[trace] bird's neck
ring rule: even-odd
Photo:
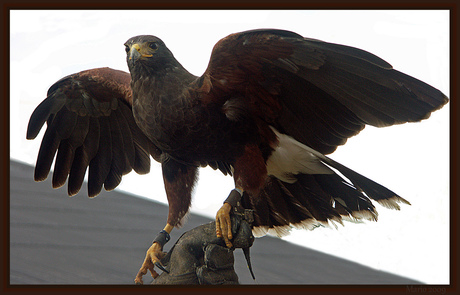
[[[190,83],[196,79],[196,77],[190,73],[178,63],[176,65],[161,69],[145,68],[140,69],[137,71],[132,71],[131,74],[132,78],[131,85],[133,92],[133,100],[147,100],[151,101],[166,100],[173,101],[181,98],[185,87],[187,87]]]

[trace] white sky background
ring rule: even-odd
[[[305,11],[152,11],[69,11],[11,11],[11,37],[10,158],[31,164],[35,162],[44,128],[36,140],[26,142],[25,137],[28,120],[33,110],[46,96],[47,89],[61,77],[86,69],[105,66],[128,71],[123,43],[133,35],[150,34],[160,37],[184,66],[195,75],[201,75],[206,68],[213,45],[221,38],[231,33],[256,28],[277,28],[291,30],[304,36],[357,47],[372,52],[392,64],[394,68],[428,83],[449,96],[449,11],[391,11],[341,10]],[[424,122],[379,129],[369,127],[336,151],[331,157],[354,170],[382,184],[411,202],[412,206],[403,205],[401,211],[392,211],[376,205],[380,215],[377,223],[356,224],[348,223],[336,230],[323,228],[312,231],[294,231],[286,240],[379,269],[433,284],[449,284],[449,104]],[[213,217],[233,186],[233,180],[209,168],[201,169],[199,185],[195,191],[192,208],[193,212]],[[120,189],[166,203],[159,163],[153,162],[152,173],[142,176],[132,173],[123,178]],[[315,267],[313,262],[305,261],[305,267]]]

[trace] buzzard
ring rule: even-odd
[[[318,225],[350,219],[377,220],[377,213],[371,199],[391,209],[399,209],[398,203],[410,203],[397,194],[326,156],[368,125],[382,127],[423,120],[448,102],[448,98],[438,90],[421,81],[393,69],[391,65],[371,53],[355,48],[302,37],[294,32],[271,29],[261,29],[232,34],[220,40],[213,49],[207,69],[201,77],[193,76],[178,62],[162,40],[155,36],[143,35],[131,38],[125,43],[129,73],[107,68],[90,69],[64,77],[49,88],[46,99],[37,107],[31,116],[27,132],[27,139],[35,138],[46,120],[47,124],[36,163],[34,179],[38,181],[46,180],[54,158],[53,187],[61,187],[68,179],[68,195],[75,195],[80,189],[88,168],[88,197],[95,197],[103,189],[112,190],[119,184],[123,175],[133,170],[140,174],[147,173],[150,168],[150,156],[161,164],[169,211],[166,225],[148,250],[143,264],[135,280],[139,284],[148,269],[155,278],[154,264],[158,262],[172,228],[179,226],[191,203],[191,196],[199,167],[208,166],[234,177],[235,187],[216,215],[216,236],[223,238],[228,247],[232,247],[230,212],[232,207],[239,205],[254,210],[253,232],[258,235],[271,232],[281,236],[291,227],[310,229]]]

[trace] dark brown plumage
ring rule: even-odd
[[[132,169],[141,174],[148,173],[150,168],[150,154],[155,159],[159,160],[160,152],[147,138],[141,131],[134,121],[131,109],[132,98],[131,91],[129,87],[130,77],[127,73],[107,68],[102,68],[85,71],[65,77],[54,84],[48,91],[47,98],[39,105],[31,116],[27,132],[27,139],[36,138],[45,120],[48,126],[43,138],[37,160],[35,172],[35,180],[41,181],[47,178],[52,162],[57,151],[53,177],[53,188],[63,186],[68,176],[68,195],[75,195],[81,188],[86,170],[89,165],[88,186],[88,193],[90,197],[96,196],[100,191],[103,184],[107,191],[114,189],[119,183],[123,174],[129,173]]]
[[[98,195],[103,184],[107,190],[115,188],[123,175],[134,169],[138,174],[149,171],[149,155],[161,163],[169,205],[168,225],[177,226],[188,210],[198,167],[208,165],[234,177],[236,187],[244,190],[242,202],[245,207],[255,210],[254,229],[262,233],[272,229],[281,235],[289,226],[310,227],[333,220],[340,223],[343,218],[376,220],[377,215],[371,199],[391,208],[399,209],[398,202],[409,203],[391,191],[325,156],[362,130],[366,124],[381,127],[422,120],[448,102],[448,98],[435,88],[393,69],[387,62],[363,50],[306,38],[292,32],[276,30],[255,30],[230,35],[216,43],[208,67],[200,78],[185,70],[159,38],[152,36],[135,36],[125,43],[130,74],[106,68],[85,71],[63,78],[51,87],[46,98],[37,108],[30,119],[27,138],[34,138],[46,120],[48,125],[37,160],[35,180],[46,179],[56,150],[57,154],[53,182],[54,187],[63,185],[68,176],[69,195],[77,193],[81,186],[85,170],[89,166],[88,188],[90,196]],[[336,174],[337,169],[347,180]]]

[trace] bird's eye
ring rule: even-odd
[[[131,48],[127,45],[125,45],[125,49],[126,53],[129,53],[130,49]]]
[[[158,44],[155,42],[151,42],[150,44],[149,42],[149,47],[154,50],[157,50],[158,48]]]

